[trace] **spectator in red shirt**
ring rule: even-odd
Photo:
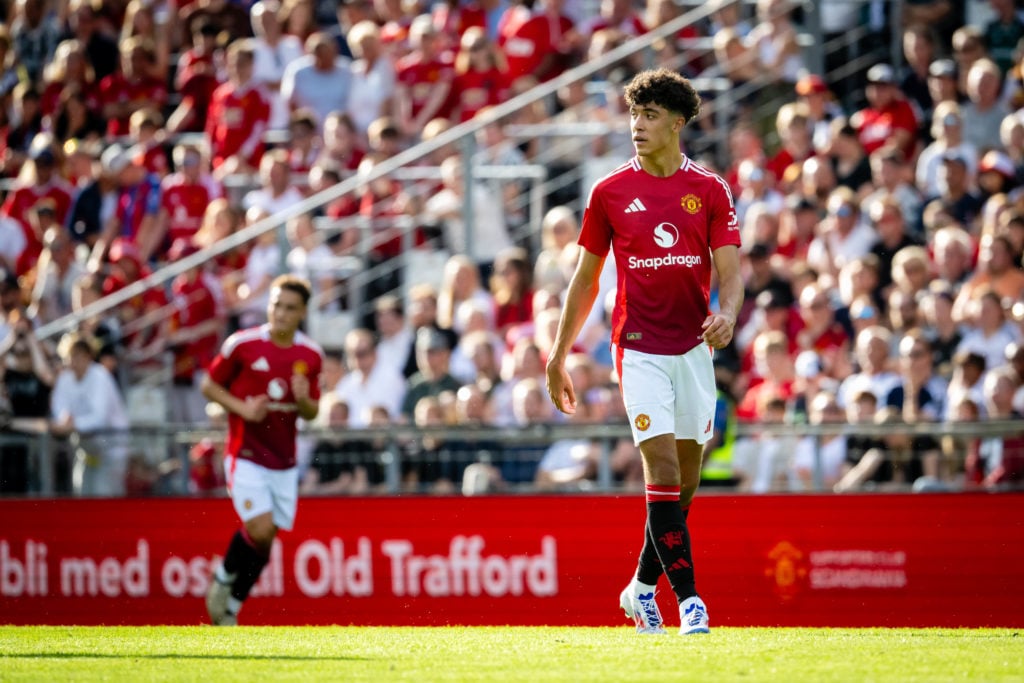
[[[835,312],[827,291],[819,284],[815,283],[802,288],[799,298],[799,310],[805,326],[796,336],[798,346],[803,350],[816,350],[822,359],[824,372],[832,376],[837,365],[837,357],[847,355],[849,348],[849,340],[847,334],[835,318]]]
[[[108,120],[107,131],[108,137],[115,138],[129,134],[129,121],[131,114],[145,106],[160,108],[167,102],[167,90],[165,82],[149,75],[149,70],[155,62],[154,48],[146,41],[133,37],[121,42],[121,71],[106,77],[100,83],[100,96],[103,107],[103,115]]]
[[[270,115],[269,101],[253,79],[254,52],[250,41],[242,40],[234,43],[229,47],[227,57],[229,80],[214,91],[206,126],[206,135],[211,144],[214,172],[218,177],[239,172],[253,173],[258,166],[264,150],[262,137]]]
[[[78,40],[70,39],[59,43],[52,60],[45,69],[40,103],[43,114],[52,117],[56,112],[61,99],[62,92],[69,87],[76,87],[83,95],[90,110],[98,113],[100,106],[94,72],[88,61],[88,56],[83,45]]]
[[[323,139],[324,145],[316,163],[325,163],[335,168],[343,178],[350,176],[358,169],[364,155],[359,135],[351,118],[348,113],[337,111],[328,116],[323,125]]]
[[[913,158],[917,139],[917,118],[911,106],[901,94],[898,88],[898,81],[894,70],[889,64],[877,64],[868,70],[866,94],[869,106],[856,112],[851,118],[850,123],[855,128],[865,151],[868,155],[887,144],[897,146],[903,153],[906,159]]]
[[[0,210],[0,215],[11,218],[19,222],[24,233],[26,246],[19,256],[16,271],[19,276],[25,274],[35,263],[42,250],[42,233],[37,234],[29,218],[29,211],[45,198],[53,201],[56,221],[61,225],[65,222],[71,205],[72,189],[60,176],[58,157],[52,136],[40,133],[34,139],[29,149],[28,160],[23,166],[13,190],[9,192]]]
[[[205,212],[212,201],[222,196],[223,192],[220,185],[208,172],[207,163],[198,145],[178,145],[173,150],[174,164],[177,171],[165,178],[162,183],[160,208],[156,231],[162,238],[163,243],[173,245],[182,240],[191,243],[202,224]]]
[[[411,52],[396,63],[397,83],[395,95],[396,121],[402,133],[409,138],[418,140],[427,122],[436,117],[443,117],[447,115],[446,107],[454,75],[450,54],[442,52],[444,36],[435,28],[429,15],[421,15],[414,20],[410,29]]]
[[[529,15],[519,15],[504,26],[498,42],[508,62],[508,73],[510,81],[525,75],[532,75],[542,82],[560,75],[571,63],[581,41],[572,20],[563,13],[564,0],[542,0]],[[637,35],[647,31],[637,15]]]
[[[508,80],[503,55],[491,42],[482,28],[473,27],[467,30],[462,38],[460,50],[455,61],[455,78],[452,89],[452,119],[456,122],[468,121],[484,108],[499,104],[507,98]]]
[[[499,253],[495,259],[493,271],[489,284],[489,289],[495,301],[494,328],[499,336],[504,339],[508,331],[520,324],[533,322],[533,285],[532,281],[533,269],[525,250],[517,247],[510,247]]]
[[[165,136],[163,127],[164,121],[163,116],[155,108],[147,107],[133,113],[130,119],[130,153],[148,172],[156,175],[161,179],[167,175],[169,168],[167,150],[164,144]]]
[[[222,312],[211,285],[200,265],[186,271],[173,280],[171,287],[173,312],[171,319],[168,344],[173,354],[173,385],[171,391],[171,422],[201,424],[206,421],[204,403],[199,388],[206,367],[216,352],[220,339],[219,331],[223,326]],[[178,261],[198,252],[198,248],[187,239],[182,238],[174,241],[168,255],[172,261]]]
[[[200,22],[193,37],[193,46],[184,52],[178,60],[174,86],[181,97],[179,105],[168,119],[168,132],[202,131],[214,92],[220,84],[225,62],[224,52],[219,43],[220,30],[210,22]]]

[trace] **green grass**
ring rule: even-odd
[[[474,681],[856,681],[1024,681],[1024,640],[1017,631],[1002,629],[824,629],[716,628],[707,636],[638,637],[626,626],[618,628],[547,628],[501,627],[472,628],[242,627],[227,630],[204,627],[0,627],[0,681],[286,681]]]

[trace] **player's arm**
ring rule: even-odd
[[[565,365],[565,360],[591,310],[599,292],[599,278],[605,259],[583,248],[577,266],[568,288],[553,347],[549,355],[546,368],[548,392],[554,404],[560,411],[570,414],[575,412],[576,398],[573,386]]]
[[[311,395],[311,390],[312,384],[310,378],[304,374],[296,373],[292,377],[291,382],[292,392],[296,402],[298,415],[305,420],[309,421],[314,419],[317,415],[319,411],[319,401]]]
[[[265,418],[267,411],[268,396],[264,395],[243,399],[232,394],[222,385],[213,380],[208,374],[202,379],[201,390],[205,398],[220,405],[227,411],[238,415],[248,422],[258,422]]]
[[[732,339],[735,325],[743,300],[743,286],[740,270],[739,248],[734,245],[725,245],[713,250],[713,257],[718,283],[719,312],[709,315],[703,324],[703,340],[714,348],[721,349],[728,345]]]

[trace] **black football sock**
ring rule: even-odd
[[[233,537],[227,554],[224,559],[224,568],[227,573],[236,575],[231,591],[231,596],[241,602],[245,600],[258,579],[269,558],[254,547],[246,538],[242,531],[238,531]]]
[[[691,545],[686,522],[687,513],[680,507],[677,487],[673,499],[670,491],[666,491],[654,501],[650,501],[650,488],[647,502],[648,525],[662,567],[679,602],[696,595]],[[670,487],[657,487],[662,490]]]
[[[640,554],[636,575],[636,581],[648,585],[656,585],[663,572],[660,558],[657,553],[655,541],[650,531],[650,524],[645,524],[645,541]],[[662,487],[652,487],[647,497],[648,502],[660,498],[659,491]],[[688,517],[689,505],[682,507],[684,523]],[[674,486],[669,490],[674,492]]]

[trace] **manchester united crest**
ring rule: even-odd
[[[681,204],[682,208],[692,215],[697,214],[702,208],[702,202],[700,198],[694,194],[690,193],[681,198]]]
[[[637,430],[642,432],[647,430],[650,426],[650,419],[648,415],[642,413],[637,415],[634,421]]]

